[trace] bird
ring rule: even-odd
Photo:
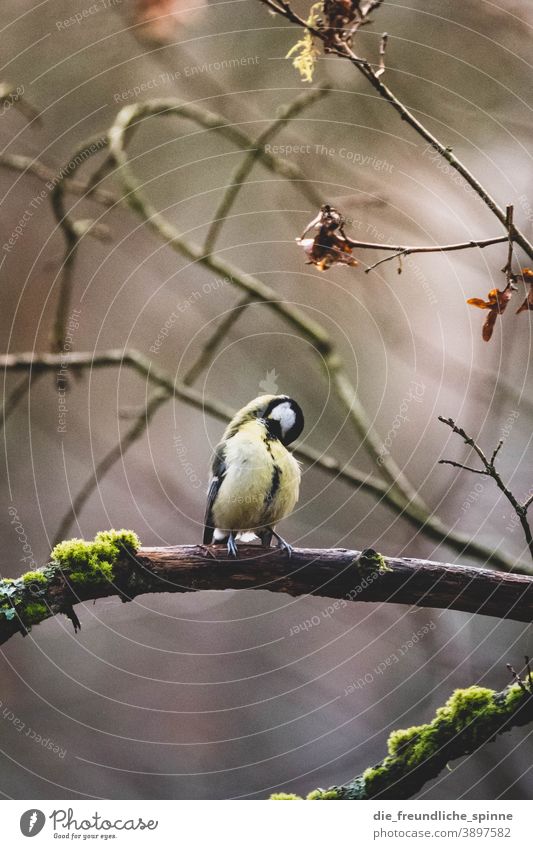
[[[203,545],[226,543],[228,554],[234,557],[238,555],[236,540],[238,535],[248,540],[250,532],[258,537],[264,547],[270,547],[273,536],[290,558],[293,548],[275,531],[274,526],[292,512],[298,500],[301,476],[300,465],[287,447],[300,436],[304,426],[304,415],[298,403],[287,395],[261,395],[239,410],[230,422],[214,452],[212,463],[212,475],[208,489],[203,538]]]

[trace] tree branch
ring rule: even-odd
[[[470,240],[465,242],[431,246],[414,246],[406,247],[355,240],[346,235],[345,228],[345,220],[343,215],[329,204],[324,204],[318,214],[306,227],[297,241],[301,245],[305,236],[313,227],[319,231],[315,239],[315,245],[325,250],[332,249],[327,240],[337,229],[344,241],[350,248],[361,249],[381,250],[393,252],[393,256],[386,257],[365,268],[365,274],[384,263],[411,254],[420,253],[450,252],[475,248],[483,248],[502,243],[509,243],[509,249],[512,255],[512,240],[513,236],[512,219],[509,225],[509,233],[505,236],[500,236],[479,240]],[[506,271],[507,267],[501,270]],[[320,239],[325,239],[324,243]]]
[[[284,0],[258,0],[277,14],[305,29],[325,44],[326,51],[347,60],[362,74],[382,99],[389,103],[406,123],[422,138],[447,161],[450,166],[460,174],[504,226],[507,227],[507,217],[505,211],[458,158],[454,155],[450,147],[443,144],[426,128],[394,93],[384,84],[379,73],[376,73],[368,60],[358,57],[347,43],[339,39],[333,44],[326,31],[311,26],[293,11],[289,3]],[[514,228],[514,239],[531,259],[533,259],[533,246],[519,229]]]
[[[521,524],[532,559],[533,559],[533,535],[527,517],[527,511],[533,499],[529,498],[523,504],[519,502],[510,489],[503,481],[495,466],[495,460],[503,444],[503,439],[498,443],[489,460],[477,442],[470,436],[450,418],[439,417],[439,421],[450,427],[453,432],[461,437],[467,445],[473,449],[481,461],[483,468],[477,469],[449,460],[439,460],[439,464],[446,464],[458,467],[472,473],[484,475],[491,477],[512,506]]]
[[[309,595],[349,601],[390,603],[455,610],[528,623],[533,621],[533,577],[409,558],[383,557],[371,549],[361,551],[342,549],[295,549],[291,558],[279,548],[266,550],[258,546],[240,545],[238,559],[228,556],[224,546],[187,545],[164,548],[140,548],[132,531],[109,531],[98,534],[93,542],[74,540],[61,543],[53,550],[50,563],[42,570],[27,573],[17,580],[7,579],[0,580],[0,645],[21,629],[26,630],[58,613],[70,615],[73,605],[88,600],[117,595],[129,602],[139,594],[234,589],[255,589],[284,593],[294,596]]]
[[[408,799],[418,793],[426,782],[436,777],[447,766],[448,762],[473,753],[500,734],[533,721],[533,698],[531,676],[526,682],[520,680],[500,692],[479,686],[456,690],[443,707],[438,709],[432,721],[426,724],[392,732],[388,741],[388,755],[378,764],[369,768],[347,784],[313,791],[307,796],[307,800],[337,800]],[[291,800],[301,798],[293,794],[275,793],[270,797],[275,800]]]
[[[331,90],[331,86],[325,86],[299,96],[289,105],[282,108],[280,116],[261,133],[253,143],[253,147],[238,166],[216,210],[204,243],[203,249],[206,254],[211,253],[221,228],[257,160],[262,156],[267,142],[277,134],[289,121],[306,108],[326,96]]]
[[[384,263],[395,259],[418,253],[450,252],[474,248],[483,248],[497,244],[508,242],[508,236],[500,236],[481,240],[470,240],[466,242],[437,246],[415,246],[402,248],[376,244],[371,247],[377,249],[391,251],[397,251],[391,256],[385,257],[369,266],[365,270],[366,274]],[[367,248],[371,246],[367,244],[355,242],[348,238],[349,245],[361,248]]]
[[[31,174],[43,182],[55,184],[58,179],[58,173],[34,157],[17,154],[3,153],[0,157],[0,167],[21,172],[23,174]],[[104,189],[95,189],[92,193],[92,199],[108,208],[120,203],[120,198]],[[65,191],[81,197],[86,197],[91,187],[89,182],[76,180],[71,178],[65,184]]]
[[[203,590],[252,589],[285,593],[292,596],[311,595],[347,601],[394,603],[457,610],[526,622],[533,622],[533,578],[422,560],[384,557],[371,549],[360,551],[341,549],[295,549],[290,559],[280,548],[266,550],[258,546],[240,546],[238,559],[228,557],[224,546],[180,546],[165,548],[142,548],[134,532],[122,530],[97,533],[94,541],[70,540],[55,546],[48,566],[27,573],[17,579],[0,579],[0,645],[19,632],[25,635],[34,626],[61,612],[71,620],[77,632],[82,626],[73,607],[80,602],[118,595],[125,603],[142,594],[168,592],[180,593]],[[500,694],[477,686],[455,692],[431,723],[390,734],[387,758],[347,784],[311,793],[309,799],[409,798],[429,779],[437,775],[449,760],[472,752],[499,733],[533,720],[530,674],[525,682],[512,670],[516,682]],[[273,798],[298,798],[288,794],[275,794]]]

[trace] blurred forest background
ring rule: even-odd
[[[58,616],[4,646],[1,662],[0,708],[62,749],[55,755],[1,715],[0,794],[16,798],[263,798],[278,787],[300,793],[348,779],[384,756],[388,731],[428,720],[454,688],[479,682],[499,689],[509,680],[505,665],[533,652],[531,630],[523,625],[453,612],[354,603],[328,616],[326,600],[228,591],[140,597],[127,606],[115,598],[77,608],[84,628],[76,637],[68,620]],[[529,313],[514,316],[521,292],[486,344],[480,336],[484,314],[464,303],[502,285],[506,245],[442,255],[414,256],[399,275],[393,261],[366,275],[363,267],[384,255],[360,251],[361,266],[318,272],[293,242],[318,210],[301,186],[256,163],[217,239],[213,254],[254,275],[329,331],[372,423],[384,440],[401,408],[408,420],[395,430],[390,452],[423,497],[449,527],[521,562],[528,561],[521,531],[493,483],[436,463],[441,457],[465,458],[465,448],[436,417],[452,416],[490,451],[504,435],[499,467],[519,497],[531,487],[532,372]],[[255,139],[299,93],[310,90],[284,56],[301,34],[254,0],[160,2],[160,21],[141,26],[143,3],[3,0],[0,78],[24,87],[24,96],[41,114],[40,125],[11,108],[1,114],[2,154],[35,157],[56,173],[85,139],[106,131],[121,108],[142,99],[175,97],[216,112]],[[532,238],[531,56],[532,5],[526,1],[412,0],[386,3],[357,38],[360,54],[376,57],[381,32],[389,32],[386,83],[461,157],[503,206],[514,203],[516,223]],[[320,58],[312,87],[329,83],[333,89],[280,130],[272,145],[310,145],[309,151],[285,155],[319,197],[344,212],[352,238],[400,244],[438,244],[499,235],[503,230],[489,210],[425,152],[425,144],[346,62]],[[181,381],[215,326],[242,299],[242,292],[164,244],[131,210],[68,195],[77,219],[95,217],[109,228],[110,241],[82,238],[76,259],[70,309],[79,311],[71,345],[79,352],[131,347]],[[69,380],[64,430],[58,430],[58,389],[55,371],[37,379],[4,424],[2,460],[2,576],[16,576],[27,569],[9,509],[14,507],[37,563],[45,564],[63,517],[93,469],[131,425],[151,391],[145,379],[127,368],[94,369]],[[174,398],[161,405],[141,436],[103,478],[65,535],[89,538],[106,527],[133,528],[147,546],[200,541],[210,456],[224,425]],[[367,471],[375,471],[308,343],[263,303],[243,311],[194,387],[236,409],[264,390],[294,395],[306,413],[305,443]],[[66,250],[48,198],[31,208],[44,185],[35,175],[0,166],[2,246],[30,207],[32,214],[11,251],[1,250],[2,352],[48,351]],[[145,120],[129,144],[132,167],[153,204],[187,237],[200,244],[243,152],[226,138],[178,117]],[[480,561],[435,542],[367,493],[306,465],[300,507],[279,529],[294,545],[372,547],[385,553],[480,565]],[[533,787],[530,729],[510,732],[423,788],[422,798],[528,798]],[[7,372],[2,389],[7,399],[24,377]],[[101,153],[77,171],[86,180],[105,157]],[[426,634],[402,654],[402,646],[426,625]],[[155,341],[173,312],[178,316],[157,346]],[[112,174],[101,187],[119,193]]]

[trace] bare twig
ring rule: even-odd
[[[64,539],[73,523],[94,491],[114,465],[143,434],[157,411],[170,396],[168,391],[160,389],[156,391],[148,401],[141,414],[123,437],[104,456],[96,466],[93,472],[78,492],[70,507],[62,518],[54,539],[54,545]]]
[[[4,153],[0,157],[0,167],[35,176],[43,182],[55,185],[59,178],[58,173],[37,159],[30,156]],[[93,191],[92,198],[99,203],[107,207],[111,207],[119,203],[121,199],[116,195],[106,190],[98,188]],[[85,197],[90,189],[90,183],[69,178],[65,185],[65,192]]]
[[[465,242],[430,246],[401,246],[356,240],[348,236],[345,230],[346,224],[343,214],[329,204],[322,204],[320,211],[306,226],[302,234],[296,241],[300,243],[311,229],[315,229],[319,232],[315,242],[319,247],[328,248],[328,244],[321,244],[320,227],[327,227],[332,221],[335,230],[339,232],[349,247],[353,249],[366,249],[392,252],[393,256],[386,257],[367,267],[365,273],[369,272],[383,263],[412,254],[423,253],[450,252],[476,248],[483,248],[509,241],[510,235],[499,236],[481,240],[470,240]]]
[[[324,31],[308,25],[306,21],[294,12],[289,3],[284,0],[258,0],[275,12],[295,24],[307,30],[327,45],[327,51],[347,60],[364,76],[381,98],[388,102],[408,125],[449,163],[452,168],[457,171],[489,208],[502,224],[506,228],[506,213],[463,163],[454,154],[450,147],[442,143],[425,127],[405,105],[383,82],[368,60],[358,57],[347,43],[340,41],[335,46],[330,43]],[[514,239],[531,259],[533,259],[533,246],[520,230],[514,227]]]
[[[523,503],[519,502],[509,488],[503,481],[495,466],[494,461],[504,441],[500,441],[489,459],[474,439],[470,436],[450,418],[439,416],[439,420],[451,428],[453,432],[461,437],[466,444],[472,448],[480,460],[482,465],[481,469],[472,468],[457,462],[448,460],[439,460],[439,464],[445,464],[461,468],[474,473],[491,477],[512,506],[521,523],[530,553],[533,559],[533,537],[527,517],[528,508],[532,502],[532,497]]]
[[[227,139],[240,149],[248,151],[254,147],[254,140],[234,124],[221,115],[210,111],[195,104],[182,102],[176,99],[155,99],[132,105],[135,114],[124,133],[129,133],[133,127],[141,127],[143,121],[153,116],[166,117],[180,117],[194,122],[208,131],[214,131]],[[271,154],[263,149],[258,152],[257,160],[274,173],[286,179],[296,182],[300,190],[313,205],[320,205],[321,197],[298,166],[289,160]],[[107,171],[112,170],[115,164],[113,158],[106,160]],[[90,184],[96,185],[97,181],[94,174]],[[122,139],[125,148],[126,140]]]
[[[506,207],[506,225],[508,233],[508,254],[506,263],[501,272],[505,273],[506,277],[507,286],[516,289],[514,285],[515,281],[515,276],[512,272],[513,250],[514,228],[513,220],[514,212],[513,204]]]
[[[292,119],[304,109],[321,99],[329,93],[331,86],[324,86],[318,89],[299,96],[290,104],[282,109],[279,118],[267,127],[253,142],[253,147],[243,159],[235,171],[215,213],[204,243],[203,249],[207,255],[211,252],[221,228],[231,209],[236,200],[239,193],[256,162],[261,156],[267,143]]]
[[[398,258],[402,258],[411,254],[451,252],[474,248],[483,248],[509,241],[507,236],[502,236],[479,240],[470,240],[466,242],[437,246],[392,247],[387,245],[355,243],[351,245],[360,248],[367,248],[371,247],[377,250],[395,251],[394,255],[383,258],[364,269],[366,274],[385,263]],[[352,239],[348,241],[352,244]]]
[[[72,157],[61,169],[51,195],[52,208],[59,226],[63,233],[65,240],[65,250],[54,325],[51,343],[52,351],[59,351],[63,348],[65,327],[70,307],[70,303],[74,281],[74,269],[77,252],[81,239],[92,230],[94,235],[99,234],[105,236],[107,231],[102,231],[102,225],[95,226],[95,222],[89,219],[74,221],[66,212],[64,202],[65,184],[68,177],[76,172],[81,165],[90,157],[101,151],[106,144],[106,139],[100,135],[92,138],[75,151]]]
[[[252,297],[245,295],[228,313],[216,327],[213,332],[208,338],[197,358],[186,373],[184,379],[184,383],[189,386],[193,385],[203,371],[208,367],[212,360],[221,343],[247,307],[254,302]]]
[[[379,57],[380,57],[378,70],[376,72],[376,76],[378,77],[382,76],[385,72],[386,68],[385,63],[385,59],[386,51],[388,40],[388,33],[384,32],[381,38],[379,53]]]
[[[18,405],[29,391],[30,387],[35,384],[40,375],[37,373],[25,376],[13,389],[6,400],[0,413],[0,432],[4,426],[6,422],[13,413]]]

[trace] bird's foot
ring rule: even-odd
[[[278,547],[286,551],[288,558],[291,558],[293,553],[293,547],[282,538],[276,531],[272,530],[272,534],[278,542]]]
[[[229,555],[233,557],[238,557],[238,551],[237,546],[235,541],[235,537],[233,533],[230,533],[228,537],[227,544],[227,550]]]

